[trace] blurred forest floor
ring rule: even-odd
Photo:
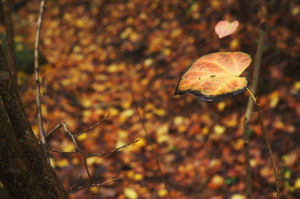
[[[133,199],[138,198],[167,198],[166,191],[157,167],[156,161],[135,108],[138,107],[157,153],[173,197],[180,199],[212,198],[217,199],[243,199],[245,194],[245,171],[243,149],[243,121],[248,98],[248,92],[226,99],[220,102],[208,103],[200,101],[192,95],[173,96],[179,78],[197,58],[208,53],[223,51],[240,51],[250,54],[254,60],[257,45],[258,29],[260,22],[258,11],[261,6],[267,6],[267,30],[258,90],[265,124],[274,153],[276,164],[280,167],[282,179],[282,194],[286,199],[300,198],[300,22],[300,6],[296,0],[250,1],[226,0],[188,0],[184,1],[176,0],[153,1],[155,0],[53,0],[46,3],[45,12],[41,36],[41,51],[47,61],[41,67],[44,122],[48,131],[61,122],[65,121],[72,132],[77,133],[81,132],[110,114],[109,118],[91,131],[79,137],[80,146],[88,154],[104,153],[140,138],[139,142],[117,152],[100,158],[88,158],[88,165],[96,182],[104,182],[123,175],[121,180],[99,188],[84,189],[79,191],[70,191],[70,198]],[[254,110],[251,126],[251,159],[254,199],[275,198],[275,180],[258,118],[257,110]],[[16,47],[17,51],[21,51],[25,45],[33,48],[40,1],[13,0],[15,38],[19,43]],[[72,186],[83,175],[82,185],[88,183],[82,158],[79,154],[65,155],[51,153],[51,160],[58,174],[65,186]],[[23,103],[36,133],[37,126],[33,75],[20,71],[18,75]],[[222,19],[237,20],[241,23],[235,34],[220,40],[214,32],[214,26]],[[48,140],[48,144],[55,149],[70,151],[74,149],[72,142],[62,130],[52,135]],[[250,82],[253,68],[253,62],[244,74]],[[4,26],[0,26],[0,32],[5,32]],[[136,103],[133,103],[132,94]]]

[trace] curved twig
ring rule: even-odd
[[[40,10],[38,19],[37,23],[36,34],[35,44],[34,53],[34,68],[36,91],[36,105],[37,109],[38,125],[41,141],[44,145],[46,143],[45,138],[45,134],[43,126],[42,112],[41,109],[41,100],[40,83],[39,72],[38,53],[40,37],[40,32],[42,24],[42,19],[44,11],[45,0],[42,0],[40,6]],[[47,150],[45,148],[45,154],[49,162],[49,160]]]

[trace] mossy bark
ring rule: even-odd
[[[17,87],[10,73],[1,45],[0,46],[0,95],[2,102],[2,110],[0,110],[0,135],[1,142],[0,165],[1,173],[0,180],[10,195],[14,198],[45,198],[49,199],[68,198],[67,193],[54,170],[48,162],[43,152],[43,148],[39,143],[33,132],[21,102],[17,89]]]

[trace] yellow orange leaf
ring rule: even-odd
[[[163,197],[167,195],[168,193],[169,192],[165,189],[159,189],[158,193],[159,197]]]
[[[124,190],[123,190],[126,197],[132,199],[137,199],[138,197],[138,193],[132,188],[124,188]]]
[[[180,116],[176,116],[173,121],[175,122],[173,123],[177,126],[181,125],[181,123],[182,125],[184,121],[184,117]]]
[[[164,116],[166,113],[167,112],[163,109],[156,109],[155,112],[156,115],[160,116]]]
[[[68,160],[64,159],[62,160],[56,161],[56,164],[54,164],[58,167],[65,167],[69,165],[69,164]]]
[[[129,109],[122,111],[120,114],[120,121],[118,122],[123,123],[127,120],[127,119],[133,115],[135,114],[133,113],[135,113],[133,109]]]
[[[269,97],[271,101],[270,102],[269,104],[270,108],[275,108],[277,105],[280,99],[279,92],[278,91],[274,91]]]
[[[163,52],[165,56],[167,56],[171,54],[173,52],[171,50],[167,48],[168,49],[164,49]]]
[[[86,133],[84,133],[82,134],[76,138],[78,141],[82,141],[86,139],[87,137],[88,139],[88,134]]]
[[[232,50],[235,50],[239,48],[239,43],[237,39],[235,39],[230,42],[230,47],[228,47]]]
[[[201,100],[206,101],[218,101],[228,96],[238,95],[246,89],[248,85],[248,83],[245,77],[239,77],[240,74],[247,68],[251,61],[250,55],[240,52],[220,52],[206,55],[201,57],[193,63],[191,67],[186,71],[179,81],[176,88],[174,95],[182,95],[186,93],[190,93],[196,96]]]
[[[296,178],[298,179],[296,180],[294,186],[296,189],[300,189],[300,178]]]
[[[207,135],[209,132],[209,128],[207,127],[203,127],[205,128],[202,128],[201,132],[203,135]]]
[[[129,101],[125,101],[127,102],[123,102],[121,105],[123,109],[129,109],[131,106],[131,102]]]
[[[294,83],[294,86],[296,90],[300,90],[300,81],[298,81]]]
[[[181,133],[186,131],[187,130],[187,126],[185,125],[181,125],[178,127],[178,131],[181,132]]]
[[[139,151],[141,147],[145,146],[147,143],[145,139],[143,138],[141,139],[137,142],[134,144],[132,144],[127,147],[126,146],[126,151],[130,151],[134,152]]]
[[[145,119],[149,119],[153,118],[153,113],[146,113],[145,115]]]
[[[144,62],[145,66],[151,66],[153,63],[153,59],[148,58],[148,60],[147,58]]]
[[[89,165],[89,166],[94,164],[96,161],[98,157],[91,157],[86,159],[87,165]]]
[[[215,125],[214,130],[214,131],[217,135],[221,135],[225,132],[226,128],[223,126],[219,125]]]
[[[145,177],[141,174],[135,174],[134,176],[134,180],[139,181],[143,179]]]
[[[230,199],[245,199],[247,198],[243,195],[239,194],[234,194],[233,197],[232,195]]]
[[[158,135],[167,134],[169,130],[169,126],[166,122],[165,124],[159,126],[157,130],[156,131],[156,132]]]
[[[235,142],[235,146],[234,146],[236,150],[242,150],[244,147],[244,140],[243,139],[239,139]]]
[[[115,108],[112,107],[108,109],[108,111],[111,116],[115,116],[119,114],[119,110]]]
[[[285,165],[289,167],[293,166],[297,160],[298,158],[298,153],[294,152],[292,152],[288,154],[283,156],[282,158],[284,162],[284,166]]]
[[[170,139],[168,135],[162,134],[164,135],[160,135],[157,139],[157,142],[161,144],[162,143],[168,141]]]
[[[98,193],[99,192],[99,188],[97,187],[90,187],[90,190],[89,188],[90,192],[94,193]]]
[[[79,159],[77,158],[72,158],[72,164],[77,165],[79,163],[81,163]]]
[[[211,180],[208,185],[209,188],[217,190],[218,189],[224,185],[225,181],[225,179],[221,176],[219,175],[215,175]]]
[[[69,152],[74,151],[75,147],[73,143],[71,142],[69,142],[63,146],[62,149],[64,151]]]
[[[217,107],[218,107],[219,112],[220,111],[223,111],[226,106],[226,103],[222,101],[223,102],[219,102]]]
[[[118,69],[118,65],[117,64],[113,64],[109,66],[107,70],[109,73],[113,73],[117,71]]]

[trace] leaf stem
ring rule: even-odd
[[[251,96],[255,103],[257,103],[256,100],[256,99],[253,94],[249,88],[247,88],[247,90]]]

